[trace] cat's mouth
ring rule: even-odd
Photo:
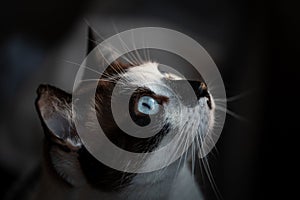
[[[207,104],[210,110],[212,109],[212,102],[211,95],[209,93],[205,96],[207,99]]]

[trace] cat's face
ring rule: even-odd
[[[170,73],[160,70],[158,63],[148,62],[135,66],[127,66],[120,70],[120,65],[116,66],[111,66],[116,70],[107,70],[111,72],[105,74],[105,78],[100,79],[96,95],[96,106],[99,122],[104,131],[111,141],[122,148],[132,152],[150,152],[168,143],[173,138],[175,134],[182,134],[182,140],[193,139],[194,135],[199,135],[201,140],[213,127],[214,121],[214,103],[212,98],[208,91],[205,83],[201,81],[187,81],[182,77],[177,74]],[[150,129],[132,129],[132,133],[127,133],[118,127],[128,120],[132,121],[138,126],[143,127],[151,124],[154,133],[144,133]],[[194,99],[188,96],[174,92],[185,84],[190,84],[190,90],[192,90]],[[118,118],[121,118],[121,124],[116,124],[111,107],[115,99],[117,99],[118,107]],[[127,93],[131,96],[128,105],[121,100]],[[112,93],[117,83],[121,92]],[[96,126],[87,122],[86,126]],[[128,110],[130,116],[123,114]],[[178,141],[178,145],[185,144]],[[162,155],[163,158],[168,155]]]
[[[91,110],[96,109],[98,122],[101,126],[104,132],[111,142],[119,147],[128,151],[138,153],[151,152],[162,147],[170,142],[176,134],[180,136],[174,148],[178,148],[187,144],[191,140],[195,140],[191,143],[196,147],[201,148],[200,144],[203,139],[213,127],[214,123],[214,101],[208,90],[206,84],[202,81],[187,81],[179,75],[160,70],[158,63],[148,62],[135,65],[126,65],[115,61],[106,71],[104,76],[99,77],[98,85],[95,96],[95,107],[91,106]],[[71,108],[72,108],[71,95],[51,86],[41,86],[38,90],[38,98],[36,104],[46,135],[50,142],[50,158],[53,165],[58,174],[63,175],[65,180],[73,185],[77,185],[87,181],[89,183],[103,190],[107,189],[111,190],[128,183],[132,180],[133,174],[121,172],[110,168],[93,157],[85,148],[75,128]],[[139,134],[146,134],[142,131],[138,130],[127,133],[117,125],[111,107],[115,100],[130,92],[129,103],[117,102],[121,109],[118,115],[121,120],[121,124],[127,121],[129,117],[138,127],[144,127],[150,124],[154,127],[155,134],[139,137]],[[182,95],[173,91],[188,83],[193,93],[194,99],[188,97],[183,91]],[[150,162],[154,162],[172,157],[172,155],[160,155],[154,159],[150,158],[144,161],[145,165]],[[113,95],[114,89],[118,83],[119,91],[117,95]],[[130,116],[123,116],[122,109],[127,110]],[[85,125],[92,130],[95,124],[91,123]],[[81,91],[82,95],[89,90],[88,85],[86,90]],[[69,164],[65,165],[67,160],[69,160]]]

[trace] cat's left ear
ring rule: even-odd
[[[96,30],[89,26],[88,27],[87,32],[88,36],[87,47],[87,55],[86,53],[88,59],[85,60],[85,65],[88,66],[96,66],[100,68],[98,69],[97,67],[96,71],[100,71],[105,70],[104,73],[108,76],[113,75],[111,74],[121,73],[127,68],[131,65],[130,64],[125,62],[121,59],[119,54],[113,47],[106,44],[108,46],[100,45],[99,45],[103,40],[100,35],[96,31]],[[85,70],[84,73],[83,77],[90,77],[88,79],[93,76],[94,78],[95,72],[91,70]],[[98,48],[96,52],[95,52],[89,56],[89,54],[96,48]],[[113,62],[111,62],[107,67],[108,61],[108,60]]]
[[[61,146],[63,146],[71,150],[76,150],[80,148],[82,144],[77,134],[72,118],[72,109],[71,104],[72,98],[71,94],[69,94],[55,87],[48,85],[40,85],[37,91],[38,97],[36,101],[36,107],[42,123],[45,133],[46,137],[50,139],[53,142]]]
[[[98,37],[96,32],[89,26],[88,27],[88,38],[87,47],[87,51],[86,55],[88,55],[96,46],[102,42],[102,39],[99,37]]]

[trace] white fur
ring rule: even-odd
[[[163,95],[169,97],[169,103],[164,106],[165,112],[165,118],[172,126],[173,130],[163,139],[158,148],[160,148],[167,144],[174,136],[174,134],[187,134],[184,139],[189,140],[194,138],[195,134],[199,134],[201,138],[205,137],[214,125],[214,103],[211,96],[212,105],[212,109],[209,108],[206,102],[207,98],[201,98],[198,102],[199,104],[193,108],[189,108],[181,105],[176,104],[176,97],[169,91],[164,88],[165,82],[164,84],[163,79],[171,79],[178,80],[183,79],[177,75],[166,73],[162,74],[158,69],[158,64],[149,62],[139,66],[131,68],[123,75],[123,79],[126,83],[136,87],[146,87],[159,95]],[[168,199],[184,199],[187,197],[191,197],[196,199],[200,199],[201,195],[187,167],[179,168],[180,172],[178,176],[174,178],[178,169],[179,161],[177,161],[165,169],[149,174],[139,174],[134,178],[132,187],[136,188],[140,188],[142,194],[136,195],[137,191],[133,192],[134,196],[138,196],[142,199],[154,199],[167,198],[165,191],[168,191]],[[159,155],[157,156],[148,158],[145,164],[162,162],[171,157],[168,155]],[[188,124],[186,129],[181,128],[186,124]],[[179,141],[178,140],[178,145],[185,145]],[[180,113],[178,109],[179,105],[181,109]],[[174,146],[175,151],[178,146]]]

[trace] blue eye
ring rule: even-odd
[[[156,114],[159,110],[159,105],[157,101],[153,98],[149,96],[143,96],[139,99],[138,104],[138,111],[144,114],[151,115]]]

